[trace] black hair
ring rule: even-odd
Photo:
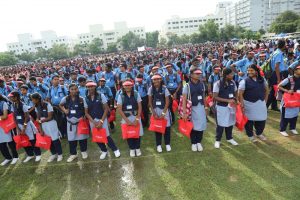
[[[37,77],[30,77],[29,80],[32,81],[37,81],[36,78]]]
[[[277,44],[279,49],[281,49],[285,47],[286,42],[284,40],[280,39],[280,41],[279,39]]]
[[[261,83],[264,81],[264,80],[260,73],[260,69],[256,66],[258,65],[253,64],[251,65],[247,68],[251,68],[254,69],[257,73],[257,81]]]

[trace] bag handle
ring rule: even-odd
[[[191,94],[190,90],[190,86],[187,82],[188,92],[188,100],[191,101]]]

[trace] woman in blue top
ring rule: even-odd
[[[87,109],[87,105],[85,101],[86,100],[79,96],[78,86],[77,85],[72,83],[69,87],[70,94],[62,99],[59,105],[60,109],[66,114],[67,118],[67,132],[70,150],[70,156],[67,160],[67,162],[71,162],[75,159],[77,158],[77,143],[79,142],[81,152],[82,156],[83,159],[87,159],[88,156],[87,151],[87,138],[90,136],[86,134],[78,134],[77,131],[77,127],[79,120],[85,116],[85,110]]]
[[[151,109],[153,117],[157,119],[165,118],[167,121],[167,126],[165,130],[164,138],[167,152],[171,151],[170,141],[171,137],[171,133],[170,135],[171,130],[170,126],[172,125],[170,114],[171,114],[168,108],[169,107],[170,99],[170,94],[166,86],[163,86],[162,76],[158,74],[157,74],[153,76],[152,77],[152,85],[149,89],[148,91],[149,101],[148,99],[150,109]],[[155,131],[156,141],[157,150],[160,154],[162,151],[162,146],[161,148],[162,138],[162,134]]]
[[[88,107],[87,106],[86,115],[87,119],[89,119],[91,129],[95,128],[93,127],[100,128],[104,128],[106,131],[107,138],[108,142],[108,146],[112,149],[115,155],[115,157],[120,157],[120,152],[118,148],[116,146],[113,140],[110,136],[110,132],[109,132],[107,116],[109,109],[107,102],[107,99],[105,95],[97,92],[97,87],[96,83],[92,82],[90,82],[86,84],[87,90],[88,88],[88,93],[85,99]],[[102,152],[100,156],[101,160],[106,158],[107,154],[107,148],[105,144],[103,143],[97,143]]]
[[[216,113],[217,111],[216,119],[217,123],[216,134],[215,148],[220,148],[221,141],[222,135],[225,128],[226,137],[227,141],[233,145],[238,145],[238,143],[233,139],[232,134],[233,127],[236,122],[235,106],[237,103],[237,88],[235,83],[233,80],[234,72],[228,68],[223,69],[223,75],[222,79],[218,81],[214,84],[213,91],[213,96],[216,102]]]
[[[2,154],[5,159],[0,165],[3,166],[4,166],[10,162],[11,160],[12,162],[11,163],[12,165],[17,163],[18,159],[19,160],[17,151],[16,150],[16,145],[14,141],[12,139],[12,134],[11,132],[7,133],[5,133],[3,129],[0,126],[0,150]],[[7,99],[5,99],[0,93],[0,121],[3,120],[7,119],[9,109],[7,101]],[[6,146],[9,146],[11,152],[10,154],[8,147]],[[12,152],[12,156],[11,154]]]
[[[241,80],[239,86],[239,100],[246,116],[247,116],[248,120],[247,124],[245,126],[246,133],[250,140],[250,141],[255,142],[257,141],[254,136],[253,131],[253,127],[255,127],[255,132],[258,138],[262,140],[266,140],[266,137],[262,134],[264,130],[267,117],[267,110],[266,103],[268,96],[268,85],[265,79],[261,77],[259,68],[254,64],[248,67],[248,76],[245,80]]]

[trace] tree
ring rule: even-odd
[[[300,16],[296,13],[292,11],[286,11],[282,13],[281,13],[270,26],[270,32],[281,33],[288,33],[295,32],[297,31],[298,21],[300,18]]]
[[[49,59],[49,50],[47,50],[43,48],[38,48],[36,53],[35,54],[35,59]]]
[[[147,32],[146,35],[146,46],[156,48],[159,42],[158,35],[159,37],[159,32],[157,31],[153,31],[155,32]]]
[[[197,33],[192,33],[194,34],[190,35],[190,43],[195,44],[200,43],[200,35]]]
[[[167,43],[167,39],[163,37],[161,38],[160,39],[160,40],[158,44],[159,47],[166,47]]]
[[[199,26],[200,36],[200,37],[203,42],[206,41],[219,41],[219,29],[218,24],[215,23],[214,20],[209,19],[205,24]]]
[[[113,43],[114,44],[109,44],[106,51],[108,53],[113,53],[118,51],[117,46],[117,44]]]
[[[225,27],[220,29],[220,35],[219,33],[220,39],[220,40],[227,41],[232,39],[236,37],[237,37],[235,30],[235,27],[233,25],[227,24],[224,26]]]
[[[124,50],[133,50],[138,49],[136,48],[144,45],[145,45],[145,40],[140,38],[140,37],[136,35],[132,32],[130,30],[130,32],[120,38],[119,41],[121,45]]]
[[[77,44],[74,46],[73,55],[75,56],[82,55],[86,54],[87,48],[86,50],[86,45],[82,44]]]
[[[67,58],[69,57],[69,53],[68,48],[65,44],[54,44],[50,50],[49,51],[49,57],[55,60],[57,60]]]
[[[91,54],[95,55],[96,54],[100,54],[102,52],[102,48],[101,48],[103,44],[103,41],[101,39],[97,38],[93,39],[91,43],[88,46],[88,50]]]
[[[13,54],[8,52],[0,52],[0,66],[4,66],[15,65],[17,62],[17,60]]]
[[[26,51],[26,52],[23,53],[19,55],[17,55],[17,58],[20,60],[28,62],[33,62],[35,59],[35,54],[31,52]]]

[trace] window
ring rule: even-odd
[[[171,22],[168,22],[168,24],[171,24]]]
[[[47,46],[44,47],[47,48]]]
[[[194,20],[194,22],[198,22],[198,20]]]
[[[181,28],[184,28],[184,26],[181,26]]]
[[[188,21],[185,21],[185,23],[188,23]]]
[[[188,28],[188,26],[185,26],[185,28]]]
[[[194,21],[192,20],[188,21],[191,23]]]

